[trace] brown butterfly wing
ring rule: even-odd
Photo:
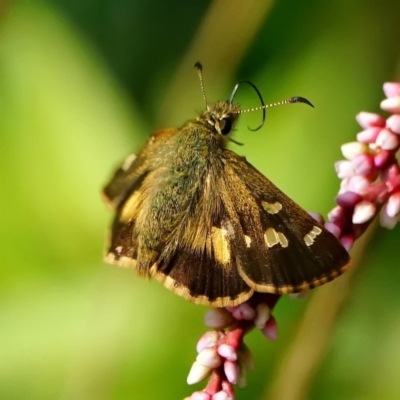
[[[229,239],[237,261],[239,273],[248,285],[256,291],[278,293],[299,292],[325,283],[335,278],[349,267],[349,255],[337,239],[320,225],[304,210],[283,193],[243,158],[225,149],[225,170],[221,177],[220,187],[224,205],[228,211],[231,227]]]

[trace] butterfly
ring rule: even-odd
[[[323,284],[338,276],[349,267],[349,256],[340,241],[280,190],[243,157],[226,148],[231,133],[241,113],[263,109],[263,123],[266,108],[275,105],[299,102],[312,104],[302,97],[293,97],[282,102],[265,105],[259,92],[251,82],[243,81],[254,87],[262,103],[260,107],[243,110],[233,100],[239,84],[235,87],[230,100],[209,104],[206,100],[200,62],[196,63],[206,108],[196,119],[190,120],[178,129],[165,129],[154,132],[137,156],[129,156],[104,189],[103,194],[106,202],[115,212],[105,259],[108,263],[133,269],[141,276],[153,278],[163,283],[168,289],[192,302],[216,307],[235,306],[247,300],[256,292],[283,294],[303,291]]]

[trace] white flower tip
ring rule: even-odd
[[[344,144],[341,146],[341,150],[343,155],[347,160],[351,160],[356,156],[360,154],[365,153],[368,149],[366,145],[358,142],[351,142],[349,143]]]
[[[212,396],[211,400],[233,400],[233,399],[229,394],[224,391],[219,391]]]
[[[385,150],[392,150],[396,149],[399,145],[399,140],[398,135],[397,135],[393,133],[388,129],[382,129],[379,134],[376,140],[376,144],[380,147]]]
[[[364,200],[360,202],[355,206],[353,214],[352,219],[353,224],[360,224],[364,223],[368,221],[375,215],[376,211],[376,206],[372,203],[368,201]]]
[[[187,383],[190,385],[197,383],[201,381],[211,374],[212,369],[204,366],[195,361],[192,366],[188,376],[187,379]]]
[[[351,161],[342,160],[335,163],[335,169],[339,178],[341,179],[348,178],[352,177],[355,173]]]
[[[193,393],[190,398],[187,399],[191,400],[211,400],[211,395],[208,394],[208,393],[200,391],[197,391]]]
[[[265,303],[259,303],[256,308],[256,317],[254,321],[255,326],[259,329],[263,329],[266,323],[270,317],[270,310],[269,306]]]
[[[381,109],[386,110],[384,111],[395,113],[399,113],[400,111],[400,97],[398,94],[397,96],[388,98],[382,101],[381,101],[380,105]]]
[[[396,225],[398,221],[399,220],[395,217],[389,217],[386,212],[385,209],[382,209],[380,215],[380,225],[385,228],[390,230],[394,228]]]

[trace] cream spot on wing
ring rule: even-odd
[[[322,231],[319,227],[315,226],[314,226],[310,232],[304,236],[304,240],[307,246],[311,246],[314,242],[314,240]]]
[[[251,239],[248,235],[245,235],[245,239],[246,245],[249,249],[250,248],[252,240]]]
[[[269,203],[264,201],[262,203],[264,210],[271,214],[275,214],[279,212],[282,208],[282,204],[278,202],[273,203]]]
[[[228,233],[226,229],[216,228],[218,227],[212,227],[211,236],[215,259],[223,265],[224,265],[229,263],[230,259],[230,254],[228,244],[226,237],[227,233]]]
[[[136,156],[135,154],[131,154],[125,159],[121,168],[125,171],[127,171],[130,167],[136,158]]]
[[[288,241],[284,234],[281,232],[274,231],[276,230],[272,228],[268,228],[264,234],[264,238],[266,245],[270,248],[279,243],[283,247],[287,247],[288,245]]]
[[[120,220],[123,222],[128,222],[133,219],[139,208],[139,205],[140,191],[136,191],[128,198],[123,206],[121,211]]]
[[[123,247],[121,246],[117,246],[115,249],[115,253],[119,256],[121,254]]]

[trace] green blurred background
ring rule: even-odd
[[[138,150],[153,129],[181,125],[204,106],[193,62],[203,61],[206,90],[210,101],[227,98],[237,79],[248,79],[256,84],[267,102],[301,94],[314,102],[315,110],[299,104],[270,110],[264,129],[253,133],[246,128],[260,123],[260,113],[243,115],[235,138],[246,146],[234,147],[304,208],[325,213],[331,209],[339,183],[333,169],[334,161],[341,158],[340,144],[352,140],[360,129],[353,118],[360,110],[379,111],[382,82],[399,79],[400,4],[399,0],[279,1],[261,0],[171,1],[151,0],[69,0],[0,2],[0,117],[1,247],[2,261],[0,281],[0,399],[101,399],[178,400],[205,386],[187,387],[186,377],[195,355],[195,343],[205,329],[201,321],[206,308],[192,305],[155,283],[137,279],[132,272],[102,264],[103,242],[111,217],[100,199],[100,191],[116,166],[129,152]],[[400,399],[400,309],[399,305],[400,255],[395,247],[400,237],[399,227],[390,232],[377,228],[355,252],[356,271],[318,290],[306,301],[281,300],[275,310],[280,336],[276,343],[267,342],[258,331],[246,338],[255,358],[256,369],[248,375],[248,388],[238,392],[237,399],[283,400],[306,399]],[[257,95],[245,86],[236,97],[243,107],[258,105]]]

